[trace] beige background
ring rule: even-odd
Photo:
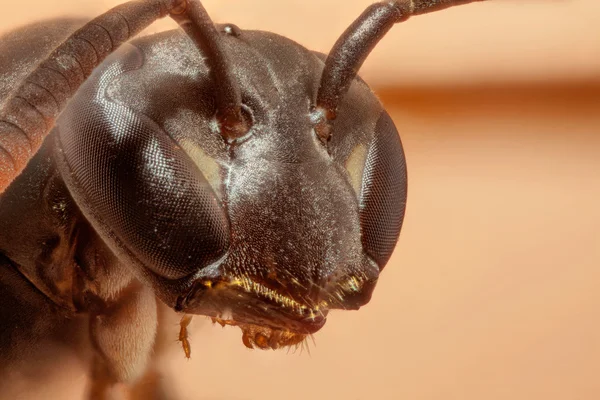
[[[419,82],[428,83],[496,81],[508,77],[521,80],[542,79],[548,77],[559,79],[573,79],[577,77],[597,77],[600,72],[600,2],[596,0],[493,0],[447,10],[440,13],[416,17],[400,27],[396,27],[374,52],[363,68],[362,74],[369,82],[380,85],[393,85]],[[217,22],[232,22],[246,29],[261,29],[276,32],[296,40],[312,49],[327,52],[339,35],[348,25],[373,0],[204,0],[205,7]],[[123,1],[119,0],[31,0],[25,1],[1,0],[0,31],[36,19],[63,15],[94,16]],[[151,31],[174,25],[166,19]]]
[[[199,317],[192,324],[193,359],[187,362],[176,342],[177,326],[173,320],[171,352],[160,361],[172,385],[183,399],[289,399],[566,400],[595,400],[600,398],[600,206],[600,3],[595,0],[551,1],[497,1],[450,9],[437,15],[418,17],[393,30],[365,66],[363,77],[374,84],[395,119],[406,148],[410,182],[407,215],[399,246],[383,275],[371,303],[359,312],[334,312],[311,348],[311,355],[246,350],[241,343],[239,330],[216,328]],[[206,0],[205,5],[217,21],[277,31],[315,49],[326,50],[369,0],[314,0],[294,1]],[[79,398],[87,379],[77,365],[62,365],[52,383],[34,386],[35,376],[16,385],[13,392],[23,398]],[[39,17],[91,9],[93,15],[116,1],[58,1],[25,7],[3,8],[0,29]]]

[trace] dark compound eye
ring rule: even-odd
[[[107,60],[109,67],[97,70],[81,88],[59,120],[60,143],[64,160],[62,164],[69,188],[79,206],[102,233],[105,240],[159,276],[170,279],[180,279],[219,259],[229,246],[229,226],[226,214],[207,180],[183,151],[158,124],[149,118],[111,100],[106,94],[106,89],[120,74],[141,67],[143,58],[137,50],[124,50],[124,54],[117,52]]]
[[[407,178],[405,157],[402,145],[395,125],[387,112],[383,111],[376,125],[374,137],[369,148],[363,177],[360,201],[360,218],[362,233],[362,242],[364,251],[376,261],[380,269],[384,268],[390,257],[396,245],[403,222],[406,204],[407,192]]]

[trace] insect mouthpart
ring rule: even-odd
[[[315,333],[325,325],[329,305],[324,301],[317,305],[309,306],[245,276],[218,281],[202,279],[196,282],[188,293],[178,299],[175,310],[190,314],[205,315],[222,326],[238,326],[242,331],[242,341],[247,348],[274,349],[296,345],[304,341],[308,335]]]
[[[275,350],[300,344],[308,337],[308,334],[298,333],[286,330],[267,327],[249,324],[238,323],[232,320],[226,320],[212,317],[213,323],[217,323],[224,327],[228,325],[233,326],[239,326],[242,331],[242,341],[245,346],[250,349],[258,348],[265,350],[270,349]]]

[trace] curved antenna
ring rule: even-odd
[[[225,139],[234,139],[245,135],[250,128],[242,113],[242,98],[239,86],[222,45],[222,34],[218,32],[214,24],[199,0],[188,0],[187,12],[172,16],[192,39],[204,56],[209,69],[209,76],[215,91],[216,99],[217,118],[220,124],[221,132]]]
[[[52,129],[55,121],[65,107],[68,101],[102,61],[122,44],[135,36],[159,18],[169,15],[183,27],[206,57],[216,94],[217,117],[220,123],[221,132],[225,139],[234,139],[243,135],[249,130],[249,123],[242,113],[241,104],[241,93],[221,44],[221,37],[199,0],[133,0],[116,7],[92,20],[70,36],[30,73],[12,93],[0,110],[0,195],[10,185],[40,148],[43,141]]]
[[[167,15],[186,12],[187,0],[140,0],[128,2],[114,8],[92,20],[74,33],[59,46],[27,76],[6,101],[0,111],[0,195],[22,171],[30,160],[40,148],[41,144],[53,127],[55,121],[71,98],[99,64],[122,44],[136,35],[155,21]]]
[[[341,100],[348,90],[358,71],[367,57],[380,40],[384,37],[394,24],[405,21],[412,15],[417,15],[439,10],[453,6],[482,0],[397,0],[377,3],[367,8],[347,29],[338,40],[329,54],[326,61],[322,76],[313,118],[319,122],[317,132],[322,140],[327,140],[329,135],[328,121],[335,120],[337,108]]]

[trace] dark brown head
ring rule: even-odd
[[[406,199],[406,168],[402,146],[393,122],[367,85],[355,75],[370,50],[394,23],[405,19],[413,10],[402,2],[379,3],[369,8],[343,35],[328,57],[310,51],[290,40],[267,32],[242,31],[233,25],[214,27],[199,2],[189,1],[190,10],[175,17],[188,33],[168,32],[139,40],[111,56],[83,86],[58,123],[63,176],[82,211],[116,254],[133,268],[141,279],[154,287],[159,298],[180,312],[210,316],[222,324],[241,326],[247,347],[272,348],[295,344],[322,327],[330,309],[357,309],[369,301],[379,275],[395,247],[403,221]]]
[[[178,300],[177,309],[190,313],[208,315],[241,326],[250,341],[277,346],[290,341],[289,333],[301,334],[293,337],[298,340],[322,327],[330,309],[357,309],[368,302],[381,270],[391,254],[399,234],[406,198],[406,173],[401,144],[392,122],[364,81],[355,80],[341,106],[336,120],[331,123],[331,138],[324,142],[315,129],[322,122],[314,118],[316,98],[324,65],[322,57],[283,37],[268,33],[243,31],[223,40],[252,127],[244,136],[229,141],[220,154],[206,158],[197,155],[207,152],[203,136],[182,128],[178,141],[206,176],[212,175],[210,183],[226,210],[230,236],[227,250],[218,261],[196,272],[192,289]]]

